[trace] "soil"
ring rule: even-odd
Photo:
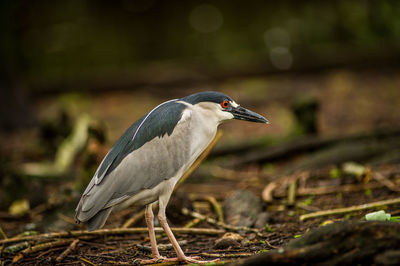
[[[363,189],[353,192],[342,192],[340,185],[351,184],[359,186],[378,182],[370,178],[359,178],[346,174],[333,174],[341,165],[328,165],[296,174],[307,173],[307,178],[298,180],[297,188],[313,188],[330,187],[335,192],[326,194],[298,196],[289,204],[287,197],[288,188],[286,182],[279,182],[271,202],[262,202],[261,195],[264,187],[272,181],[285,177],[283,170],[308,154],[296,154],[292,158],[261,165],[245,165],[235,170],[222,168],[225,162],[230,160],[229,155],[206,162],[181,186],[171,199],[166,213],[171,227],[182,227],[195,220],[192,216],[182,214],[182,206],[211,218],[219,219],[208,197],[214,197],[221,206],[234,192],[242,190],[250,191],[260,199],[262,212],[267,213],[263,227],[256,230],[228,230],[239,234],[244,239],[216,247],[216,241],[224,235],[175,234],[186,255],[200,256],[204,261],[219,258],[221,262],[232,261],[277,249],[313,229],[328,223],[343,220],[363,220],[365,214],[382,208],[393,216],[400,215],[400,205],[383,206],[379,208],[316,218],[300,221],[300,216],[307,213],[364,204],[389,199],[398,198],[400,194],[384,185],[378,185],[371,189]],[[242,95],[241,104],[263,114],[272,122],[270,128],[248,123],[233,122],[223,127],[225,131],[220,147],[232,146],[266,136],[289,138],[296,123],[290,108],[294,97],[311,96],[322,104],[318,114],[318,131],[321,136],[338,136],[371,131],[377,127],[392,127],[398,124],[400,112],[398,102],[400,92],[394,84],[398,83],[398,73],[387,75],[372,73],[351,73],[338,71],[319,76],[265,79],[254,79],[261,87],[259,91],[254,88],[254,95],[261,95],[256,99],[246,99],[248,82],[241,85],[236,79],[219,84],[223,88],[236,87],[235,96]],[[27,244],[13,252],[6,252],[11,245],[0,245],[0,265],[9,265],[14,259],[18,265],[125,265],[138,264],[140,260],[151,258],[147,233],[107,235],[95,237],[80,237],[77,246],[60,262],[55,261],[67,249],[70,242],[60,246],[54,246],[20,255],[23,249],[41,243],[30,241],[20,243]],[[10,215],[6,209],[0,210],[0,228],[4,233],[0,238],[17,236],[29,232],[45,233],[84,229],[84,225],[75,224],[73,218],[74,210],[80,195],[75,190],[73,177],[61,180],[42,180],[35,185],[36,181],[29,180],[29,195],[21,195],[24,199],[28,197],[31,204],[29,212],[22,216]],[[82,98],[72,95],[36,99],[35,110],[40,120],[52,120],[62,104],[77,114],[85,112],[104,122],[109,142],[96,151],[98,162],[111,144],[133,121],[162,100],[145,93],[112,92],[93,96],[89,94]],[[36,130],[13,134],[0,134],[0,174],[2,179],[7,175],[16,178],[7,170],[25,162],[51,160],[55,151],[37,142],[39,134]],[[398,187],[400,175],[399,161],[376,164],[369,168],[371,174],[380,173]],[[130,207],[124,210],[112,212],[104,228],[119,228],[130,218],[142,210],[138,207]],[[156,240],[166,248],[160,250],[161,256],[172,257],[176,256],[165,234],[159,233]],[[194,228],[224,228],[213,223],[202,221],[195,224]],[[131,227],[145,227],[144,219],[140,219]],[[84,156],[80,155],[76,163],[80,167]],[[376,94],[377,88],[387,88],[382,93]],[[188,92],[179,92],[177,96],[186,95]],[[191,88],[196,91],[210,88]],[[22,186],[27,184],[16,182]],[[68,103],[70,97],[73,101]]]
[[[289,242],[310,230],[320,226],[325,223],[347,219],[361,220],[365,214],[374,210],[369,210],[307,220],[302,223],[299,219],[300,215],[311,211],[324,210],[361,204],[398,197],[399,193],[391,191],[385,187],[370,190],[348,193],[337,192],[332,194],[300,197],[296,198],[297,206],[288,206],[285,198],[276,198],[270,203],[263,203],[263,209],[269,213],[265,227],[259,230],[262,236],[243,230],[236,231],[244,238],[235,245],[229,245],[219,249],[215,249],[215,243],[222,235],[175,234],[179,242],[183,242],[182,247],[186,255],[199,256],[204,260],[219,258],[221,262],[232,261],[285,246]],[[76,248],[57,265],[70,265],[95,264],[99,265],[118,264],[124,265],[139,264],[141,259],[149,259],[151,255],[147,233],[105,236],[88,239],[81,238]],[[171,227],[181,227],[191,221],[191,217],[182,215],[179,209],[175,208],[175,200],[182,201],[182,197],[189,197],[186,199],[194,210],[213,218],[217,217],[209,203],[204,198],[204,193],[217,199],[223,204],[222,199],[236,191],[246,189],[260,196],[265,180],[254,182],[243,180],[222,180],[217,178],[211,183],[190,183],[197,179],[193,178],[179,188],[179,193],[171,200],[167,216],[173,217],[170,221]],[[18,261],[18,264],[29,265],[54,265],[57,257],[68,248],[68,244],[28,254]],[[333,179],[329,176],[329,168],[311,171],[308,179],[299,185],[306,187],[314,187],[329,183],[338,185],[344,183],[360,183],[356,178],[349,176],[344,176]],[[40,215],[35,218],[17,218],[3,215],[0,220],[2,229],[9,237],[26,230],[28,224],[35,223],[34,219],[43,219]],[[139,209],[134,207],[112,213],[105,228],[113,228],[121,226],[131,215],[137,213]],[[158,234],[158,241],[163,247],[160,251],[163,256],[174,257],[174,253],[165,234]],[[9,264],[16,255],[3,252],[1,260],[5,265]],[[386,212],[395,215],[400,213],[400,205],[393,205],[384,209]],[[373,171],[390,171],[394,172],[398,170],[396,164],[378,168]],[[197,228],[222,228],[203,221],[196,225]],[[145,226],[143,219],[133,226],[138,227]],[[74,229],[78,229],[77,225],[70,225]],[[394,174],[392,178],[398,178],[398,174]]]

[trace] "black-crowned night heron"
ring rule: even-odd
[[[178,181],[210,143],[216,135],[218,125],[225,120],[236,119],[264,123],[269,123],[267,119],[256,113],[241,107],[229,97],[223,93],[210,91],[193,94],[183,98],[167,101],[157,106],[133,124],[118,140],[102,161],[82,196],[76,210],[76,220],[80,222],[86,222],[90,231],[102,227],[114,207],[119,204],[128,205],[135,204],[146,205],[145,217],[148,228],[153,255],[153,259],[142,261],[149,264],[158,260],[196,262],[201,262],[192,257],[186,257],[173,234],[167,222],[165,210],[175,185]],[[163,258],[158,252],[154,230],[154,217],[152,209],[152,204],[158,201],[159,205],[158,220],[170,240],[178,258]]]

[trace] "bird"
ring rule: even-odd
[[[232,119],[269,124],[268,120],[261,115],[242,107],[226,94],[215,91],[202,91],[178,99],[174,99],[161,103],[131,125],[117,141],[103,159],[83,193],[76,208],[75,218],[78,223],[85,222],[89,231],[101,228],[105,223],[112,210],[118,205],[127,206],[134,204],[145,207],[145,219],[148,229],[153,258],[148,260],[143,260],[142,263],[152,263],[160,261],[177,261],[191,263],[205,263],[196,257],[186,256],[174,236],[168,224],[165,212],[168,202],[176,184],[183,175],[207,147],[216,136],[218,125]],[[154,217],[152,205],[158,201],[159,209],[157,217],[160,225],[167,235],[176,253],[177,258],[167,258],[160,255],[157,246],[154,228]]]

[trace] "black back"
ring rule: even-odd
[[[175,127],[181,118],[183,110],[187,107],[184,104],[177,102],[178,100],[173,100],[162,104],[154,109],[149,113],[142,117],[126,130],[124,134],[118,139],[97,170],[96,174],[100,182],[103,178],[114,170],[128,154],[139,148],[156,137],[162,137],[166,134],[171,135]],[[219,103],[225,100],[231,100],[231,98],[223,93],[210,91],[196,93],[182,98],[178,101],[183,101],[192,104],[196,104],[200,102],[212,102]]]
[[[171,101],[163,104],[152,111],[150,115],[147,114],[139,119],[130,127],[126,130],[124,134],[120,137],[107,155],[97,171],[97,175],[100,180],[105,176],[113,171],[128,154],[139,148],[156,137],[162,137],[166,134],[171,135],[176,125],[180,119],[183,111],[186,106],[183,104],[175,101]],[[146,121],[142,121],[146,118]],[[140,129],[138,130],[139,125]]]

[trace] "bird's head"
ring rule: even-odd
[[[238,104],[232,99],[228,96],[222,93],[218,92],[210,91],[206,91],[190,95],[181,99],[181,100],[191,104],[196,105],[204,110],[209,113],[209,115],[215,116],[220,123],[226,120],[234,119],[248,121],[252,122],[265,123],[269,124],[269,121],[261,115],[242,107]]]

